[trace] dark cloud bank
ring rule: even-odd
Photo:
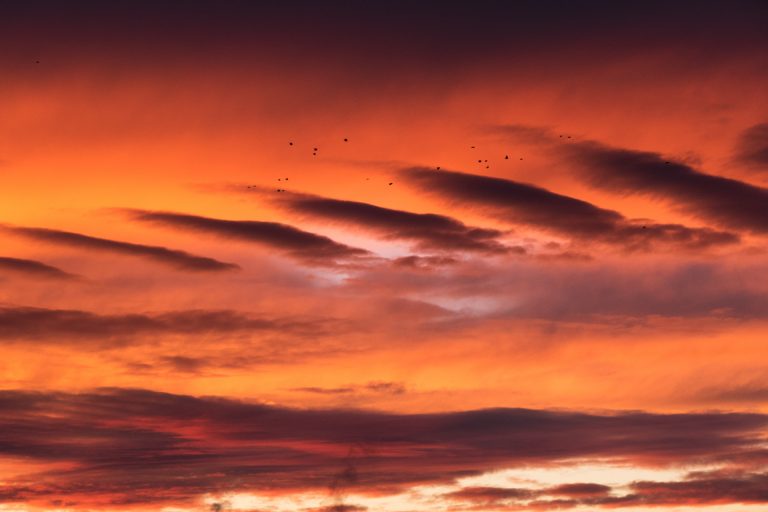
[[[416,483],[450,483],[453,479],[495,469],[597,458],[653,466],[716,462],[760,464],[767,456],[763,444],[768,418],[762,414],[727,413],[656,414],[631,412],[607,415],[522,409],[494,409],[426,414],[400,414],[353,410],[298,410],[218,398],[205,398],[132,389],[105,389],[84,393],[0,391],[0,455],[66,465],[23,477],[5,480],[0,486],[0,502],[50,503],[56,499],[103,507],[132,503],[192,502],[205,492],[327,489],[340,468],[349,463],[350,447],[354,447],[355,492],[393,492]],[[764,476],[759,474],[721,476],[703,475],[679,483],[635,482],[626,503],[681,502],[701,487],[709,489],[695,500],[765,501]],[[580,484],[548,490],[572,502],[619,505],[605,496],[601,486]],[[490,500],[523,498],[523,492],[468,489],[454,495],[451,499]],[[718,487],[728,491],[717,495]]]

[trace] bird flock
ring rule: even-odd
[[[479,158],[476,162],[486,169],[490,169],[491,165],[488,159]],[[312,156],[314,157],[318,155],[319,147],[312,146]],[[290,180],[287,176],[283,178],[277,178],[277,182],[286,182]],[[288,192],[285,188],[280,187],[276,188],[276,192]],[[296,146],[293,140],[288,141],[288,146],[292,148]],[[245,187],[251,189],[259,188],[259,185],[249,185]],[[571,139],[572,135],[559,135],[559,138],[564,138]],[[349,138],[345,137],[341,140],[345,143],[349,143]],[[509,154],[505,154],[503,160],[510,160]],[[471,145],[468,147],[472,150],[477,149],[476,145]],[[441,170],[441,166],[436,166],[435,168],[436,172]],[[393,186],[395,182],[388,182],[386,186]],[[370,178],[366,177],[365,180],[370,182]],[[518,160],[523,161],[522,155]]]

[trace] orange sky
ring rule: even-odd
[[[252,3],[16,4],[0,10],[0,222],[0,510],[226,510],[325,511],[488,510],[759,510],[768,503],[766,462],[768,294],[768,123],[766,9],[758,2],[663,5],[547,2],[438,4]]]

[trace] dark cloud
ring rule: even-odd
[[[740,137],[736,147],[735,156],[736,161],[747,166],[764,170],[768,170],[768,123],[762,123],[753,126],[743,132]]]
[[[328,388],[316,387],[305,387],[293,388],[292,391],[296,391],[301,392],[319,394],[330,394],[328,395],[345,394],[354,393],[357,388],[351,387],[344,387]]]
[[[274,222],[225,220],[178,213],[135,210],[122,210],[136,220],[162,225],[177,229],[207,233],[215,236],[255,243],[282,251],[292,257],[309,263],[322,264],[332,263],[338,259],[353,259],[372,256],[370,252],[363,249],[347,246],[324,236],[304,231],[289,225]]]
[[[440,256],[423,256],[409,255],[411,256],[400,257],[393,260],[392,261],[393,266],[397,267],[424,270],[428,270],[457,264],[459,260],[450,257]]]
[[[519,488],[485,487],[468,487],[443,496],[452,500],[468,501],[478,505],[490,505],[518,510],[522,507],[528,510],[550,510],[582,506],[612,509],[621,507],[675,505],[708,505],[768,503],[768,473],[722,472],[714,471],[697,474],[691,472],[685,480],[665,482],[647,481],[637,481],[629,484],[629,492],[622,488],[613,489],[609,486],[589,483],[566,484],[542,490]],[[554,496],[565,496],[566,498],[551,498]]]
[[[77,276],[66,272],[60,269],[38,261],[8,257],[0,257],[0,273],[13,273],[36,278],[60,280],[68,280],[77,279]]]
[[[692,228],[677,224],[660,224],[647,221],[631,221],[616,211],[600,208],[588,202],[552,192],[543,188],[500,178],[449,171],[437,171],[426,168],[410,168],[402,171],[403,177],[411,184],[429,193],[436,194],[449,201],[462,203],[503,214],[508,223],[527,225],[571,237],[619,245],[626,250],[648,250],[665,246],[698,250],[738,243],[740,237],[733,233],[713,230],[709,228]]]
[[[607,495],[613,489],[609,486],[591,483],[575,483],[571,484],[565,484],[545,489],[494,487],[487,486],[465,487],[459,490],[443,495],[450,500],[467,501],[480,505],[502,506],[507,505],[526,505],[539,498],[555,496],[565,496],[572,499],[573,503],[568,506],[579,504],[576,500]],[[550,499],[545,501],[532,502],[552,505],[556,503],[560,505],[571,500]]]
[[[405,387],[402,383],[394,382],[389,382],[379,381],[377,382],[370,382],[365,385],[365,389],[376,392],[380,393],[395,394],[402,394],[406,391]]]
[[[735,384],[732,382],[724,383],[716,387],[711,387],[700,390],[688,397],[704,403],[721,403],[744,404],[751,404],[760,405],[768,401],[768,376],[751,382],[740,384]]]
[[[177,372],[192,373],[197,373],[209,366],[211,362],[202,358],[175,355],[173,356],[165,356],[161,358],[161,362],[167,365]]]
[[[768,189],[734,179],[704,173],[684,163],[664,158],[658,153],[610,147],[596,142],[585,142],[561,146],[561,153],[570,161],[577,163],[582,167],[591,184],[598,188],[625,194],[640,194],[664,201],[677,208],[721,226],[763,234],[768,233]]]
[[[311,512],[363,512],[367,510],[367,507],[356,505],[341,504],[337,505],[333,505],[314,510]]]
[[[667,482],[647,481],[633,482],[630,487],[632,492],[627,495],[613,498],[609,497],[591,501],[595,504],[600,504],[625,506],[640,505],[699,505],[733,503],[751,504],[760,503],[768,503],[768,473],[746,473],[736,472],[732,473],[715,471],[707,473],[691,474],[688,480]]]
[[[605,415],[520,409],[495,409],[429,414],[400,414],[355,410],[323,410],[291,409],[219,398],[204,398],[139,390],[107,389],[84,393],[0,391],[0,456],[23,457],[32,461],[62,464],[39,473],[4,478],[0,492],[3,501],[77,500],[98,508],[128,499],[152,502],[188,501],[226,486],[232,491],[327,489],[329,481],[350,463],[350,446],[354,447],[354,490],[395,489],[418,483],[450,483],[456,478],[498,469],[596,458],[657,466],[702,463],[760,448],[768,421],[765,415],[726,413],[655,414],[636,412]]]
[[[222,262],[211,258],[193,255],[183,251],[170,249],[163,247],[138,244],[94,237],[72,232],[40,228],[1,226],[5,232],[22,236],[38,241],[53,244],[78,248],[91,251],[101,251],[143,258],[170,266],[178,270],[193,272],[210,272],[227,271],[239,269],[235,264]]]
[[[349,394],[363,392],[369,392],[398,395],[406,392],[406,388],[402,383],[394,382],[370,382],[364,385],[339,387],[334,388],[312,387],[306,387],[294,388],[291,390],[296,391],[310,393],[335,395],[344,394]]]
[[[466,487],[460,490],[444,495],[448,498],[457,500],[477,502],[491,505],[501,501],[527,499],[534,497],[538,494],[530,489],[518,488],[480,487]]]
[[[418,249],[426,250],[470,251],[494,254],[503,254],[513,250],[497,240],[504,234],[498,230],[468,226],[456,219],[447,216],[430,213],[416,213],[373,205],[368,203],[354,201],[333,199],[303,194],[286,193],[275,203],[296,213],[341,224],[353,226],[376,233],[390,240],[408,240],[416,242]],[[526,252],[521,248],[515,248],[519,251]]]
[[[317,323],[257,318],[233,311],[188,310],[153,314],[141,314],[103,315],[85,311],[23,307],[0,306],[0,339],[7,340],[62,341],[70,339],[95,341],[104,340],[125,340],[143,336],[168,334],[189,335],[200,335],[208,333],[230,333],[240,331],[289,331],[294,332],[306,331],[319,332]],[[195,362],[183,358],[167,362],[192,370]]]
[[[608,493],[611,491],[611,487],[604,485],[592,483],[572,483],[570,484],[563,484],[548,489],[544,491],[544,494],[553,495],[561,495],[574,497],[598,495],[603,495]]]

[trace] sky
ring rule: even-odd
[[[80,511],[425,512],[607,511],[656,512],[757,512],[768,508],[768,36],[768,4],[763,1],[340,1],[30,1],[0,3],[0,512]]]

